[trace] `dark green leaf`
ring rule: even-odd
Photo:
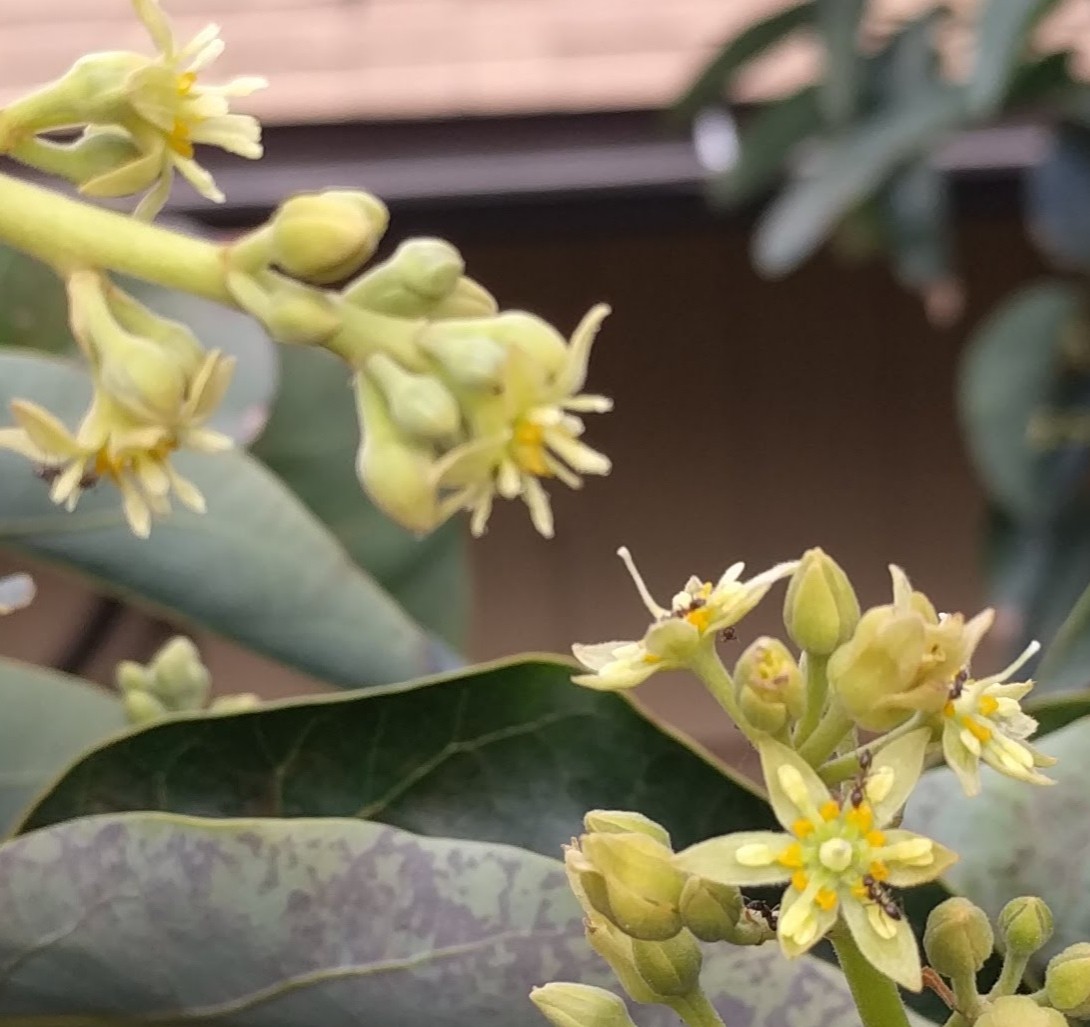
[[[858,111],[865,77],[864,62],[857,43],[861,18],[866,7],[866,0],[817,0],[817,27],[825,50],[825,70],[819,86],[819,103],[826,122],[835,129],[840,129],[849,123]]]
[[[1051,690],[1090,687],[1090,586],[1079,598],[1047,647],[1037,672],[1039,680]]]
[[[273,470],[334,533],[355,561],[376,578],[416,620],[458,647],[465,641],[468,607],[468,571],[461,520],[452,522],[422,541],[393,523],[369,502],[360,488],[354,470],[359,433],[346,367],[325,353],[288,348],[283,352],[283,384],[265,431],[251,452]]]
[[[763,106],[745,123],[738,162],[727,171],[709,182],[709,194],[714,203],[730,205],[753,199],[772,187],[786,172],[787,162],[800,142],[813,134],[819,124],[817,93],[815,87],[808,87],[793,95]]]
[[[6,832],[31,800],[67,766],[87,749],[127,726],[119,700],[104,691],[76,678],[4,658],[0,658],[0,774],[0,832]]]
[[[1064,451],[1042,451],[1029,437],[1029,426],[1034,415],[1045,410],[1056,393],[1066,332],[1074,325],[1080,311],[1080,296],[1074,287],[1054,282],[1044,282],[1025,288],[1003,303],[975,332],[966,351],[960,371],[959,394],[960,415],[973,462],[988,491],[1009,512],[1019,518],[1035,519],[1057,508],[1057,482],[1078,480],[1079,472],[1063,473]]]
[[[727,41],[674,106],[674,114],[689,118],[704,106],[721,101],[729,88],[732,79],[739,69],[798,29],[812,25],[816,16],[816,3],[810,1],[789,8],[755,23]]]
[[[1038,721],[1038,729],[1035,737],[1040,738],[1052,733],[1085,716],[1090,715],[1090,690],[1050,696],[1039,699],[1031,698],[1023,703],[1024,710]]]
[[[142,601],[184,621],[203,626],[336,685],[357,686],[401,680],[449,665],[449,653],[417,626],[369,576],[355,566],[338,543],[278,480],[245,453],[233,452],[214,457],[184,455],[177,460],[180,471],[193,479],[208,499],[209,512],[201,517],[181,510],[155,523],[150,541],[134,538],[122,521],[119,496],[105,483],[84,497],[72,515],[50,504],[46,489],[25,459],[0,451],[0,544],[82,571],[108,590]],[[0,412],[17,396],[37,401],[72,426],[86,407],[90,391],[86,375],[65,361],[13,352],[0,353]]]
[[[960,120],[963,100],[960,91],[951,87],[924,90],[912,100],[877,113],[839,141],[831,142],[810,168],[776,200],[759,223],[754,244],[754,258],[759,270],[772,277],[789,273],[813,253],[847,211],[865,200],[903,164],[926,151]]]
[[[584,940],[582,916],[557,861],[502,845],[424,838],[375,824],[340,820],[211,822],[153,814],[90,818],[19,839],[0,849],[0,955],[4,968],[0,1015],[9,1027],[110,1027],[114,1025],[231,1023],[232,1027],[396,1027],[537,1027],[544,1021],[526,997],[533,986],[559,979],[620,989]],[[810,1027],[853,1027],[858,1018],[841,974],[813,959],[784,960],[775,945],[744,950],[721,945],[707,950],[702,977],[709,998],[733,1027],[772,1027],[789,1022]],[[642,1027],[674,1027],[678,1017],[665,1007],[640,1006],[637,1014]]]
[[[75,345],[68,327],[66,291],[61,281],[51,269],[16,250],[0,245],[0,346],[31,348],[54,353],[74,352]]]
[[[329,695],[279,702],[245,714],[175,719],[153,726],[88,755],[67,773],[22,824],[25,831],[92,813],[149,809],[208,816],[359,817],[429,834],[505,842],[553,855],[578,829],[586,809],[633,808],[667,825],[679,846],[734,829],[774,826],[767,803],[713,760],[661,730],[620,696],[571,685],[571,663],[533,659],[498,663],[436,680],[348,695]]]
[[[1070,52],[1057,52],[1019,65],[1011,81],[1007,95],[1007,107],[1015,109],[1020,107],[1048,103],[1057,104],[1062,111],[1074,107],[1077,111],[1087,95],[1086,87],[1078,85],[1069,70]]]
[[[1006,98],[1008,88],[1025,53],[1031,32],[1043,15],[1056,5],[1056,0],[988,0],[984,7],[976,29],[975,50],[977,57],[968,88],[968,103],[973,114],[983,117],[990,117],[999,111]]]

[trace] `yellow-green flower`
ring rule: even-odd
[[[684,589],[674,596],[668,608],[657,604],[639,573],[627,547],[617,551],[625,564],[647,609],[654,620],[640,641],[619,641],[573,646],[574,656],[593,673],[573,677],[575,683],[602,690],[614,690],[634,687],[656,672],[685,666],[702,646],[713,644],[717,633],[736,624],[757,605],[774,583],[792,574],[798,562],[781,563],[745,581],[740,580],[745,564],[736,562],[714,583],[691,576]]]
[[[195,485],[176,471],[169,457],[183,447],[212,454],[231,447],[233,441],[203,424],[218,404],[229,379],[234,361],[211,352],[175,420],[169,424],[148,424],[134,418],[103,392],[97,389],[91,406],[75,434],[50,412],[33,403],[16,399],[11,408],[19,427],[0,429],[0,448],[17,452],[39,465],[41,475],[51,483],[50,498],[73,511],[82,493],[106,478],[121,491],[124,514],[134,534],[145,539],[150,533],[152,516],[169,514],[171,493],[194,512],[204,512],[205,500]]]
[[[509,500],[520,496],[528,507],[533,525],[545,538],[553,536],[553,515],[542,480],[555,478],[571,488],[580,488],[583,474],[606,475],[611,469],[609,458],[580,441],[586,427],[578,414],[609,412],[613,402],[605,396],[582,394],[592,343],[610,308],[600,304],[587,313],[568,344],[549,326],[531,315],[514,313],[478,321],[444,321],[432,329],[450,339],[475,335],[483,341],[501,344],[505,354],[498,386],[463,401],[466,439],[443,455],[436,466],[436,485],[447,493],[440,507],[445,518],[460,508],[471,511],[471,530],[476,537],[484,533],[496,495]]]
[[[1041,648],[1035,641],[1009,666],[997,674],[977,680],[955,680],[942,713],[942,742],[945,759],[959,779],[966,794],[972,796],[979,794],[981,786],[979,769],[982,762],[1009,777],[1039,785],[1053,785],[1053,780],[1037,772],[1037,768],[1052,766],[1056,760],[1037,751],[1023,742],[1037,730],[1037,721],[1022,711],[1020,701],[1033,687],[1033,682],[1005,683]]]
[[[704,841],[676,855],[675,862],[685,871],[719,883],[744,887],[790,882],[781,904],[778,935],[782,950],[791,958],[806,952],[842,919],[864,955],[879,970],[908,989],[921,989],[921,967],[917,943],[890,890],[922,884],[940,876],[958,857],[932,840],[905,830],[885,829],[904,804],[919,778],[931,732],[925,727],[885,745],[876,753],[859,802],[858,788],[850,788],[842,801],[834,798],[814,770],[790,748],[768,739],[759,746],[764,776],[774,812],[788,833],[758,831],[733,834]]]

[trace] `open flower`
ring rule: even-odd
[[[806,952],[842,919],[863,954],[878,970],[908,989],[921,989],[921,967],[917,943],[891,889],[919,885],[937,878],[958,857],[930,839],[905,830],[884,829],[905,803],[921,772],[931,730],[924,727],[884,746],[874,756],[871,770],[861,787],[851,787],[842,801],[835,799],[813,769],[788,747],[768,739],[759,746],[763,771],[773,810],[788,833],[761,831],[737,833],[707,840],[678,853],[674,861],[683,870],[721,884],[745,887],[789,882],[781,907],[777,932],[782,950],[791,958]]]
[[[617,552],[625,564],[648,611],[654,619],[641,640],[573,646],[574,656],[593,673],[573,677],[575,683],[602,690],[614,690],[635,687],[656,671],[684,667],[702,645],[713,643],[717,633],[736,624],[757,605],[775,582],[792,574],[798,561],[782,563],[746,581],[740,580],[745,565],[737,562],[728,568],[715,584],[692,576],[667,609],[656,602],[639,573],[627,548],[623,547]]]
[[[142,423],[131,416],[107,395],[97,389],[91,406],[75,434],[50,412],[33,403],[16,399],[11,408],[19,427],[0,429],[0,448],[17,452],[38,464],[40,476],[51,483],[50,499],[72,511],[84,491],[106,478],[121,491],[125,516],[134,534],[145,539],[150,533],[152,514],[162,515],[170,512],[169,496],[172,492],[183,504],[196,512],[204,512],[206,502],[197,487],[174,469],[169,457],[181,447],[211,453],[232,447],[231,439],[202,425],[219,401],[233,362],[211,352],[177,420],[171,425]]]
[[[978,680],[955,678],[943,711],[942,745],[946,761],[958,777],[967,795],[974,796],[980,793],[980,762],[985,763],[1006,776],[1037,785],[1053,785],[1053,780],[1037,772],[1037,768],[1052,766],[1057,760],[1040,753],[1023,742],[1036,731],[1037,721],[1022,711],[1020,701],[1033,688],[1033,682],[1005,683],[1041,648],[1035,641],[1009,666],[997,674]]]
[[[610,307],[599,303],[584,317],[567,345],[552,328],[527,314],[505,314],[478,323],[481,337],[502,344],[505,354],[498,387],[467,402],[463,411],[468,428],[468,439],[450,450],[438,462],[435,473],[438,487],[446,492],[441,508],[445,517],[462,508],[471,511],[471,531],[478,536],[484,533],[496,495],[509,499],[521,497],[528,507],[534,527],[545,537],[553,536],[553,517],[542,479],[555,478],[572,488],[582,487],[582,474],[606,475],[612,467],[609,458],[580,441],[585,429],[580,413],[604,413],[612,409],[612,401],[604,396],[580,393],[585,382],[591,346]],[[473,322],[445,322],[439,329],[452,334],[464,331]]]

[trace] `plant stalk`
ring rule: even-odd
[[[798,723],[795,733],[796,748],[806,741],[817,728],[826,704],[828,689],[827,671],[828,657],[807,652],[805,661],[806,679],[806,691],[804,712]]]
[[[706,646],[701,648],[689,664],[690,669],[698,676],[710,693],[751,743],[756,744],[763,735],[748,722],[738,703],[733,680],[712,646]]]
[[[703,992],[698,988],[695,992],[684,998],[671,1000],[669,1005],[682,1019],[688,1027],[726,1027],[724,1022],[715,1010]]]
[[[827,709],[812,734],[798,748],[799,755],[813,767],[818,768],[835,752],[838,746],[852,728],[853,722],[839,703],[834,701]]]
[[[895,984],[876,969],[866,960],[848,931],[841,924],[829,934],[838,959],[847,980],[858,1011],[862,1027],[910,1027],[906,1011]]]

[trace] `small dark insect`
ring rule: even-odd
[[[777,931],[780,907],[771,905],[766,901],[758,899],[746,899],[745,904],[746,911],[763,920],[771,931]]]
[[[904,912],[891,889],[887,885],[875,879],[871,874],[863,875],[861,880],[868,898],[874,903],[878,905],[889,918],[898,921],[904,919]]]
[[[62,473],[63,468],[55,465],[39,465],[34,470],[35,476],[48,484],[53,484]],[[78,487],[82,490],[93,488],[99,482],[99,477],[91,472],[87,472],[79,480]]]
[[[719,636],[721,641],[726,642],[733,641],[738,637],[734,627],[728,627],[723,629]]]
[[[867,778],[873,763],[873,755],[871,751],[865,750],[859,755],[859,773],[852,783],[849,795],[849,800],[853,808],[858,808],[863,805],[866,799],[865,787]]]
[[[956,700],[961,697],[965,685],[969,677],[969,672],[964,668],[955,675],[949,691],[949,700]]]
[[[683,619],[690,613],[707,605],[706,599],[699,597],[692,597],[687,607],[674,611],[674,616],[678,618]]]

